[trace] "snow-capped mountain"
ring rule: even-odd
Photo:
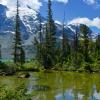
[[[9,11],[9,9],[5,6],[1,4],[0,5],[0,43],[2,46],[2,53],[5,55],[5,53],[9,53],[7,55],[9,54],[10,56],[11,54],[11,50],[13,43],[12,45],[13,40],[15,25],[15,16],[8,17],[7,15],[7,11]],[[27,14],[25,13],[20,16],[20,29],[22,37],[23,44],[27,47],[27,46],[31,46],[32,45],[32,40],[33,42],[34,37],[36,34],[38,30],[37,30],[39,26],[39,24],[38,17],[39,17],[37,13],[33,10],[33,12]],[[75,35],[75,31],[77,28],[78,30],[80,26],[70,25],[66,25],[65,28],[65,32],[68,34],[69,38],[73,37],[74,33]],[[56,35],[59,38],[63,37],[62,36],[62,25],[58,23],[56,23],[57,30]],[[42,17],[42,23],[45,23],[45,18]],[[29,48],[33,49],[31,47]],[[30,51],[25,51],[28,52]],[[6,56],[4,56],[6,57],[8,56]],[[8,49],[8,52],[7,51]]]
[[[15,30],[15,16],[7,17],[7,12],[9,9],[5,6],[1,4],[0,5],[0,43],[2,47],[2,54],[4,58],[4,56],[7,57],[7,56],[4,55],[11,55],[12,50],[11,52],[11,50],[13,46],[13,38]],[[37,31],[37,27],[39,26],[38,23],[39,25],[38,20],[38,14],[33,11],[33,13],[29,13],[27,16],[27,14],[23,14],[23,16],[20,16],[20,29],[22,37],[23,44],[27,45],[31,45],[34,38],[34,36]]]

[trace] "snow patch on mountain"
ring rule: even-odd
[[[39,25],[39,15],[35,11],[31,9],[30,11],[31,13],[26,14],[25,12],[24,14],[24,10],[21,16],[20,17],[20,29],[22,40],[23,45],[26,50],[27,56],[28,58],[29,52],[34,52],[33,45],[34,47],[33,41],[34,43],[34,37],[37,36]],[[13,39],[15,31],[15,15],[11,17],[9,17],[5,14],[11,9],[9,9],[5,6],[0,4],[0,19],[1,17],[0,22],[0,43],[2,44],[2,48],[4,52],[3,53],[3,54],[7,52],[6,56],[4,55],[6,58],[7,55],[10,56],[12,51],[11,50],[12,46],[13,48],[13,41],[14,41]],[[64,32],[67,34],[68,38],[73,38],[74,34],[75,36],[76,29],[79,29],[80,25],[65,25],[64,28]],[[58,39],[62,39],[62,28],[63,28],[62,24],[57,21],[55,21],[56,27],[56,36]],[[46,21],[44,17],[41,16],[42,21],[42,25],[45,26]],[[30,54],[32,57],[33,55]],[[30,7],[27,8],[30,9]],[[8,53],[7,51],[8,48]],[[21,12],[20,13],[21,15]]]

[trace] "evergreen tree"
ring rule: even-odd
[[[62,41],[62,57],[61,61],[62,59],[62,65],[63,63],[64,62],[68,61],[68,60],[70,53],[70,49],[68,37],[66,32],[65,34],[64,26],[64,22],[63,24],[63,28],[62,31],[63,29],[62,34],[62,38],[63,36]]]
[[[85,25],[81,25],[80,29],[81,35],[82,33],[83,46],[83,54],[85,62],[89,62],[90,61],[89,54],[89,42],[90,36],[89,38],[90,32],[89,28]]]
[[[46,47],[45,56],[46,56],[45,63],[46,65],[43,66],[47,69],[52,67],[55,63],[55,58],[56,44],[56,36],[55,38],[56,33],[56,29],[55,24],[52,17],[51,3],[51,0],[48,0],[48,15],[46,27],[46,32],[45,39],[46,37],[45,42]]]
[[[42,46],[43,42],[42,31],[42,24],[41,20],[42,22],[42,18],[39,12],[38,16],[39,24],[39,38],[38,49],[38,53],[37,57],[40,63],[42,64],[43,60],[42,62]]]
[[[25,52],[22,46],[21,47],[21,52],[20,56],[21,62],[20,60],[22,66],[25,62]]]
[[[21,64],[25,62],[25,55],[24,51],[22,47],[22,45],[21,41],[22,43],[21,38],[20,27],[20,23],[19,10],[19,1],[17,0],[17,8],[16,21],[15,32],[15,36],[14,41],[15,39],[14,44],[14,63],[17,64]]]
[[[43,59],[44,53],[42,52],[44,52],[43,48],[44,50],[43,46],[44,40],[43,39],[44,29],[42,25],[42,18],[40,13],[38,12],[37,11],[38,15],[38,19],[39,25],[37,28],[38,32],[37,31],[37,35],[34,39],[34,43],[36,51],[36,58],[41,65],[43,65]]]
[[[76,30],[73,41],[73,63],[75,68],[79,66],[78,56],[79,54],[79,33],[76,31],[78,30]]]

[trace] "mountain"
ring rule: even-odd
[[[15,28],[15,16],[9,17],[8,18],[6,14],[9,9],[5,6],[0,4],[0,42],[2,46],[2,54],[3,58],[8,59],[12,53],[13,44],[13,40]],[[28,45],[32,45],[32,42],[34,38],[34,36],[37,31],[37,26],[39,26],[38,23],[38,14],[34,14],[34,12],[33,10],[33,14],[29,15],[24,15],[20,17],[20,27],[21,25],[20,29],[22,36],[22,38],[23,44]],[[30,51],[25,51],[28,52]]]
[[[6,13],[8,13],[6,12],[10,10],[5,6],[0,4],[0,43],[3,43],[1,44],[2,46],[2,54],[4,59],[9,59],[9,56],[11,59],[12,55],[11,57],[12,52],[13,44],[14,30],[15,32],[14,28],[15,30],[15,16],[9,17],[7,17]],[[23,45],[28,49],[24,49],[26,50],[27,58],[30,58],[31,55],[31,59],[34,55],[33,56],[31,52],[34,52],[33,45],[34,35],[35,37],[38,30],[39,24],[38,18],[39,20],[39,16],[34,10],[33,12],[29,14],[25,14],[24,12],[24,14],[20,16],[20,32],[21,30]],[[74,36],[76,28],[77,29],[79,29],[80,25],[76,26],[77,25],[66,25],[64,29],[67,34],[68,32],[68,37],[71,38]],[[57,30],[56,34],[57,38],[61,39],[62,37],[62,25],[56,22],[55,25],[56,23]],[[45,24],[45,19],[46,18],[42,17],[42,24]]]

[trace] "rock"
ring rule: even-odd
[[[30,74],[28,73],[19,73],[18,76],[18,78],[29,78],[30,76]]]

